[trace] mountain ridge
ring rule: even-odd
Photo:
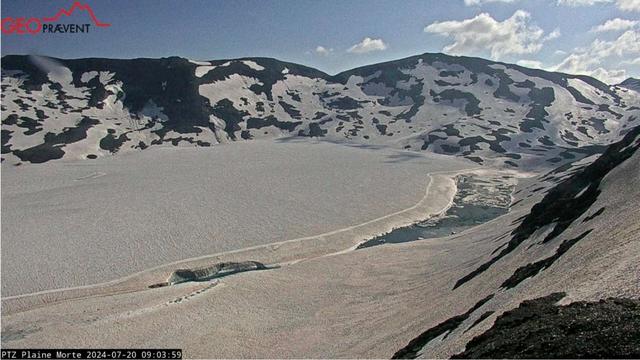
[[[640,91],[640,79],[631,77],[629,77],[619,84],[616,86],[624,87],[631,90]]]
[[[288,136],[323,137],[329,140],[384,145],[416,151],[427,151],[462,156],[474,161],[515,168],[551,167],[590,154],[617,139],[640,119],[639,95],[623,87],[607,85],[592,77],[551,72],[478,58],[432,53],[426,53],[397,60],[363,66],[332,75],[310,67],[265,57],[196,61],[179,57],[123,59],[94,58],[62,59],[6,55],[2,57],[3,115],[2,160],[11,158],[14,163],[98,157],[162,144],[207,146],[231,141]]]
[[[282,60],[274,57],[264,56],[246,56],[229,58],[198,60],[176,55],[156,57],[111,58],[109,57],[91,57],[65,58],[50,56],[46,56],[47,58],[61,62],[72,61],[101,60],[119,61],[176,59],[207,62],[224,62],[231,61],[260,60],[273,61],[285,64],[289,64],[310,69],[323,74],[328,78],[339,79],[346,74],[354,73],[358,70],[367,68],[416,59],[426,56],[439,56],[456,59],[480,60],[489,63],[504,65],[526,70],[532,72],[542,72],[586,80],[606,86],[622,85],[631,80],[640,81],[634,77],[630,77],[618,84],[608,84],[596,78],[582,74],[573,74],[564,72],[530,68],[513,63],[489,60],[481,57],[460,55],[454,55],[438,52],[425,52],[420,54],[379,62],[363,65],[341,71],[333,75],[324,71],[311,66],[286,60]],[[6,59],[28,57],[33,55],[25,54],[8,54],[0,57],[3,61]]]

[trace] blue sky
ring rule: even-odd
[[[534,67],[592,75],[611,83],[629,76],[640,77],[640,0],[513,0],[391,1],[329,0],[325,1],[297,0],[285,1],[251,0],[181,0],[81,0],[91,6],[100,20],[112,23],[110,28],[95,28],[88,34],[2,35],[2,54],[36,54],[67,58],[90,57],[110,57],[119,58],[180,56],[195,59],[218,59],[251,56],[265,56],[308,65],[332,74],[361,65],[400,58],[426,52],[444,52],[457,55],[477,56]],[[35,17],[50,16],[63,7],[71,7],[73,0],[3,0],[2,17]],[[80,23],[90,22],[85,13],[76,13],[68,21]]]

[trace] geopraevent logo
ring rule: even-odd
[[[87,23],[81,24],[68,23],[68,24],[57,23],[62,16],[70,17],[76,10],[86,12],[89,16],[95,27],[108,27],[112,24],[102,22],[97,18],[90,5],[81,3],[76,0],[69,9],[61,8],[54,16],[48,17],[19,17],[15,18],[11,17],[6,17],[2,19],[2,34],[17,34],[21,35],[28,34],[34,35],[42,33],[88,33],[92,24]]]

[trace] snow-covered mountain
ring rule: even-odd
[[[637,291],[637,261],[632,254],[637,254],[638,226],[637,221],[638,183],[640,170],[640,127],[634,127],[618,142],[611,145],[591,164],[573,169],[568,177],[552,179],[550,188],[539,186],[550,181],[549,173],[513,194],[518,201],[512,205],[512,212],[501,219],[510,224],[504,228],[486,222],[455,241],[472,238],[476,259],[463,264],[471,269],[452,286],[451,299],[474,298],[475,305],[466,312],[457,314],[426,329],[396,353],[393,358],[538,358],[595,357],[638,352],[636,327],[638,310]],[[614,346],[601,339],[616,338]],[[554,169],[551,175],[562,173],[564,168]],[[611,302],[624,305],[619,309],[611,306]],[[478,252],[482,243],[492,245]],[[608,321],[629,327],[611,326]]]
[[[180,58],[118,60],[93,58],[72,60],[47,59],[22,56],[2,57],[2,160],[11,163],[39,163],[52,160],[93,158],[165,144],[205,146],[232,141],[290,136],[319,137],[333,141],[344,141],[463,156],[476,162],[523,169],[551,167],[600,151],[640,122],[640,93],[623,84],[610,86],[590,77],[547,72],[477,58],[448,56],[443,54],[425,54],[409,58],[357,68],[332,76],[308,67],[267,58],[249,58],[232,60],[196,61]]]

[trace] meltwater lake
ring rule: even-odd
[[[454,234],[494,219],[508,212],[511,201],[511,195],[516,183],[515,178],[506,175],[486,178],[476,175],[461,175],[456,178],[457,191],[452,205],[443,216],[433,218],[411,225],[395,229],[388,233],[373,238],[360,244],[356,249],[361,249],[391,243],[401,243],[446,236]]]

